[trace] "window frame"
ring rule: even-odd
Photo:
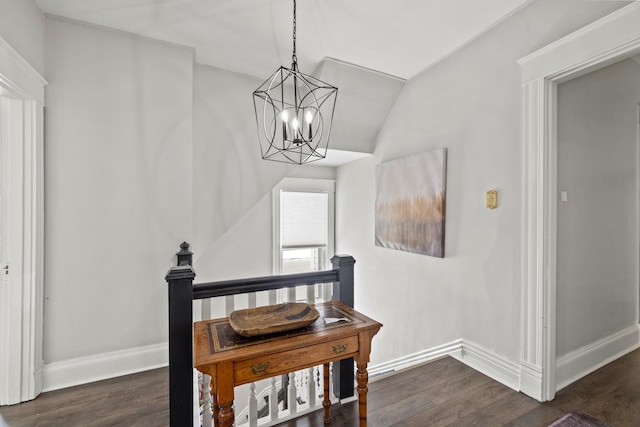
[[[330,259],[333,257],[335,249],[335,180],[325,179],[291,178],[284,178],[278,185],[273,188],[272,193],[273,223],[272,221],[273,239],[273,274],[278,275],[282,274],[283,259],[282,254],[281,227],[281,209],[280,196],[281,192],[320,192],[327,193],[328,197],[328,218],[326,257],[324,269],[330,268]]]

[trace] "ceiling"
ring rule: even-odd
[[[404,79],[410,78],[476,37],[530,0],[300,0],[297,4],[297,58],[301,72],[311,73],[326,56]],[[280,65],[290,66],[292,50],[292,0],[35,0],[43,12],[125,31],[194,48],[197,62],[266,79]]]

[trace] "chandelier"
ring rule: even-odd
[[[253,94],[259,141],[263,159],[287,163],[304,164],[325,158],[329,140],[338,89],[311,76],[301,73],[298,69],[296,53],[296,1],[293,0],[293,48],[291,69],[282,66],[265,81]]]

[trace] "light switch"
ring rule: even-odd
[[[496,190],[488,190],[486,194],[486,207],[489,209],[494,209],[498,207],[498,194]]]
[[[568,200],[568,196],[567,191],[561,191],[560,196],[561,202],[567,202]]]

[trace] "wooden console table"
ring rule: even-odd
[[[372,339],[382,325],[339,302],[331,302],[315,305],[321,317],[309,327],[286,333],[252,338],[246,338],[236,334],[229,324],[228,318],[202,321],[194,323],[195,368],[212,377],[211,391],[214,405],[214,418],[219,426],[233,426],[235,417],[233,406],[235,386],[319,365],[324,365],[324,421],[329,424],[329,363],[351,357],[355,359],[357,367],[356,375],[359,404],[360,426],[366,427],[366,400],[368,377],[367,369]]]

